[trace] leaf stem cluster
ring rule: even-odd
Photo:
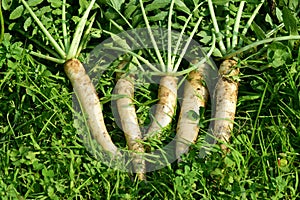
[[[94,5],[96,0],[91,0],[90,4],[79,21],[74,34],[71,42],[67,29],[66,12],[66,0],[63,0],[62,7],[62,14],[61,18],[62,23],[63,45],[61,45],[56,41],[31,8],[25,0],[21,0],[21,1],[25,7],[46,37],[48,39],[55,50],[58,53],[59,57],[53,57],[36,52],[31,51],[30,53],[38,57],[52,61],[58,63],[63,63],[68,60],[79,56],[80,52],[87,41],[87,36],[90,31],[95,18],[95,15],[92,16],[89,21],[90,23],[88,27],[84,33],[84,29],[88,21],[88,17],[90,12]]]

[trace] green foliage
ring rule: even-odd
[[[298,35],[297,24],[297,19],[293,13],[286,7],[284,7],[283,10],[283,21],[286,27],[290,34],[294,35]]]
[[[2,1],[2,5],[0,6],[2,6],[4,10],[9,10],[13,2],[13,0],[2,0],[1,3]]]
[[[24,10],[24,6],[22,5],[19,6],[14,10],[11,12],[9,19],[13,20],[18,18],[22,16]]]
[[[255,33],[258,39],[261,40],[266,38],[266,34],[262,28],[254,22],[251,27]]]
[[[154,1],[147,5],[145,9],[146,12],[149,12],[155,10],[159,10],[165,8],[170,4],[170,0],[154,0]]]
[[[269,46],[267,54],[268,58],[268,61],[272,67],[278,67],[282,66],[287,63],[290,63],[292,58],[290,49],[285,45],[279,42],[274,42],[276,43],[273,43]]]

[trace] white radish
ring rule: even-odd
[[[88,27],[84,34],[84,29],[87,24],[89,14],[97,0],[91,0],[83,15],[79,20],[76,26],[72,41],[70,42],[66,24],[66,4],[63,2],[62,9],[62,30],[62,38],[64,38],[64,43],[62,45],[55,40],[47,29],[36,15],[34,11],[31,9],[29,4],[24,0],[22,2],[25,7],[46,37],[47,43],[49,42],[58,55],[56,58],[44,55],[40,53],[32,52],[32,54],[41,58],[60,63],[64,63],[64,71],[71,82],[75,93],[83,110],[84,115],[86,115],[88,125],[93,137],[103,149],[105,151],[115,158],[120,156],[121,154],[117,147],[113,143],[109,135],[104,122],[101,106],[95,88],[85,70],[81,62],[77,58],[84,45],[90,32],[96,15],[93,15],[90,20]],[[73,27],[68,27],[71,32]]]
[[[161,134],[164,128],[168,126],[171,122],[174,115],[177,101],[177,78],[172,76],[165,76],[161,78],[158,93],[158,98],[159,100],[156,109],[155,113],[154,118],[148,130],[146,136],[145,134],[144,139],[147,139],[153,137],[159,139],[161,138]]]
[[[117,148],[112,141],[110,136],[106,128],[99,99],[95,89],[81,62],[77,59],[69,59],[64,65],[64,70],[66,74],[71,82],[75,93],[83,109],[84,114],[87,115],[87,122],[93,137],[102,147],[104,150],[114,156],[121,155]]]
[[[195,6],[194,10],[190,13],[179,35],[175,36],[172,32],[172,28],[173,8],[176,4],[174,0],[170,1],[170,5],[167,23],[167,37],[166,48],[160,48],[158,46],[156,40],[163,41],[162,38],[155,38],[148,19],[146,11],[143,4],[143,0],[139,0],[142,13],[150,40],[162,70],[160,71],[162,72],[167,74],[161,78],[160,85],[158,93],[158,97],[159,101],[155,113],[154,118],[146,134],[145,135],[144,139],[152,138],[161,139],[161,135],[164,129],[169,126],[175,113],[176,106],[177,102],[177,79],[174,73],[177,73],[181,62],[184,57],[189,49],[193,49],[193,44],[192,39],[196,33],[200,24],[203,18],[199,16],[197,22],[193,26],[193,28],[188,37],[184,38],[184,34],[186,31],[186,29],[195,12],[197,12],[202,4],[201,3]],[[164,62],[164,56],[161,52],[162,49],[167,50],[166,57],[168,59]],[[154,70],[159,71],[161,70]]]
[[[190,145],[196,141],[198,135],[199,129],[199,115],[200,115],[199,111],[200,107],[205,107],[208,99],[209,94],[207,88],[203,85],[205,77],[205,69],[210,66],[205,63],[200,65],[197,70],[190,72],[186,81],[184,87],[183,97],[181,105],[181,109],[178,121],[176,133],[176,157],[179,158],[180,156],[188,151]],[[190,114],[196,114],[195,118]]]
[[[224,60],[220,66],[219,71],[220,76],[216,85],[214,96],[215,104],[216,105],[215,110],[214,118],[215,118],[213,129],[213,135],[222,143],[220,148],[224,151],[228,150],[225,143],[229,142],[229,141],[233,127],[236,109],[237,100],[238,92],[238,82],[233,79],[235,77],[239,75],[239,68],[235,68],[237,62],[233,60]]]
[[[123,132],[124,132],[129,149],[133,151],[132,155],[133,159],[132,161],[134,170],[137,174],[139,180],[143,180],[147,179],[145,178],[146,168],[145,159],[143,159],[142,154],[145,152],[143,144],[141,143],[142,139],[142,134],[139,126],[135,108],[133,101],[134,95],[134,77],[130,75],[126,76],[123,75],[118,81],[115,87],[115,93],[118,95],[124,96],[116,100],[117,107],[121,122]],[[119,67],[124,64],[120,63]]]

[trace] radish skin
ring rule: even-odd
[[[142,134],[140,130],[136,113],[135,107],[132,100],[134,97],[134,90],[133,77],[128,76],[126,77],[121,77],[118,81],[115,87],[116,94],[126,96],[116,100],[116,103],[122,126],[122,129],[124,133],[126,138],[127,144],[130,150],[134,151],[132,154],[133,158],[132,163],[133,161],[133,167],[138,176],[138,180],[145,180],[146,165],[144,159],[142,159],[142,153],[145,152],[143,144],[141,143],[142,139]]]
[[[185,81],[182,103],[181,104],[181,109],[178,121],[176,133],[176,158],[180,159],[180,155],[181,155],[187,152],[190,145],[196,141],[198,135],[199,129],[199,114],[200,116],[199,109],[201,107],[205,107],[208,99],[209,94],[207,88],[203,85],[205,70],[206,67],[210,67],[207,63],[200,65],[198,69],[189,73],[186,83]],[[197,118],[194,119],[188,114],[192,112],[197,114]]]
[[[147,139],[153,137],[160,139],[161,137],[161,133],[163,128],[167,127],[171,122],[174,115],[177,101],[177,83],[178,79],[176,77],[170,76],[165,76],[161,78],[158,93],[158,97],[159,101],[155,112],[154,118],[148,130],[146,136],[145,134],[144,139]]]
[[[216,105],[214,118],[215,118],[213,130],[213,134],[219,141],[224,142],[220,145],[222,150],[226,152],[227,150],[225,143],[229,142],[229,141],[233,127],[234,120],[235,116],[238,92],[238,82],[230,77],[239,75],[239,69],[234,66],[238,63],[233,60],[224,60],[220,66],[219,71],[220,76],[216,85],[214,97]]]
[[[83,113],[87,115],[87,122],[93,137],[102,147],[105,151],[110,153],[113,156],[121,155],[117,148],[112,141],[110,135],[109,135],[105,125],[101,107],[100,102],[95,89],[81,62],[76,59],[69,59],[64,65],[64,70],[67,76],[71,82],[75,93],[83,109]]]

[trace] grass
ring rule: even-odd
[[[199,142],[192,146],[191,151],[183,157],[181,163],[173,163],[162,169],[147,174],[148,182],[138,182],[136,177],[110,168],[95,159],[85,147],[73,124],[71,85],[60,66],[49,67],[49,64],[40,60],[36,60],[24,51],[17,39],[11,38],[6,34],[0,48],[0,159],[0,195],[2,199],[295,199],[299,199],[300,147],[300,51],[290,50],[287,42],[275,43],[280,46],[284,45],[287,48],[274,48],[275,44],[262,50],[265,57],[262,61],[254,55],[241,70],[238,104],[234,130],[229,153],[225,156],[218,146],[214,146],[209,155],[203,158],[198,157],[198,149],[203,145]],[[110,94],[114,85],[113,72],[109,70],[109,75],[101,81],[101,87],[97,88],[104,104],[104,117],[111,135],[118,145],[124,147],[124,137],[113,118],[110,108]],[[138,114],[146,120],[149,108],[156,95],[152,86],[137,90],[136,100],[139,107]],[[170,134],[174,135],[175,125],[170,130]],[[209,120],[209,112],[204,115]],[[145,90],[150,93],[145,96]]]
[[[268,198],[277,199],[294,199],[299,198],[299,167],[300,163],[299,154],[300,130],[299,125],[300,103],[299,60],[293,59],[290,63],[276,68],[272,68],[262,71],[255,71],[249,68],[243,69],[240,85],[239,100],[236,123],[230,148],[231,152],[224,156],[216,145],[210,155],[204,158],[197,157],[197,149],[201,143],[195,144],[189,154],[184,157],[182,162],[178,164],[174,163],[167,167],[157,171],[149,173],[147,183],[140,183],[126,173],[111,169],[94,159],[86,149],[72,124],[72,101],[69,82],[62,71],[48,68],[43,64],[34,60],[24,52],[20,59],[6,59],[6,64],[2,65],[1,71],[1,107],[0,124],[1,130],[0,193],[3,199],[105,199],[234,199],[264,199]],[[113,134],[122,134],[119,129],[115,129]],[[114,129],[113,120],[110,129]],[[110,112],[105,116],[109,118]]]

